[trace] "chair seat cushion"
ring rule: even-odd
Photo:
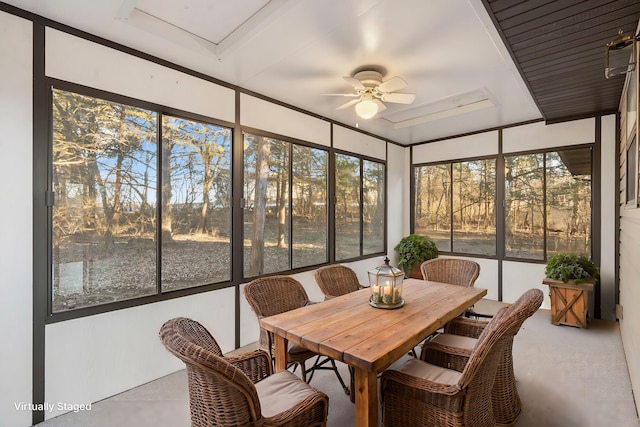
[[[291,343],[289,343],[288,352],[289,354],[294,355],[298,355],[308,353],[312,353],[310,350],[303,347],[299,345]]]
[[[468,350],[470,351],[474,349],[478,341],[476,338],[474,338],[458,335],[446,333],[442,333],[437,335],[431,340],[429,342],[437,343],[438,344],[449,347],[455,347]]]
[[[291,408],[306,397],[315,392],[315,389],[305,383],[298,377],[289,371],[285,370],[270,376],[255,384],[256,389],[260,403],[262,415],[266,417],[272,417],[286,410]]]
[[[420,378],[437,383],[449,385],[456,385],[462,373],[449,369],[430,364],[418,359],[412,358],[405,363],[398,371],[403,372],[412,376]]]

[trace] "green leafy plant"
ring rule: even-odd
[[[414,265],[418,264],[430,259],[437,258],[439,253],[436,243],[431,238],[424,236],[413,234],[402,238],[395,248],[395,249],[399,254],[399,267],[404,270],[405,274],[409,274]]]
[[[587,281],[591,279],[597,278],[599,272],[593,261],[584,255],[578,256],[574,254],[564,253],[557,253],[549,258],[545,270],[546,277],[566,282],[573,278],[577,283]]]

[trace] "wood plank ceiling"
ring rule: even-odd
[[[551,122],[617,111],[624,84],[624,76],[616,76],[609,79],[604,78],[606,44],[617,36],[621,28],[626,35],[635,33],[640,17],[640,0],[561,0],[482,0],[493,21],[546,121]]]

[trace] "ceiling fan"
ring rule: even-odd
[[[407,104],[411,104],[415,99],[416,94],[400,93],[393,93],[396,91],[404,88],[408,85],[404,80],[399,77],[393,77],[383,82],[381,72],[370,70],[364,70],[359,72],[355,73],[353,77],[346,76],[342,77],[355,89],[355,93],[331,94],[326,94],[332,96],[339,96],[352,97],[356,98],[336,108],[339,109],[344,109],[354,105],[357,115],[364,119],[369,119],[376,115],[378,112],[386,109],[384,102]]]

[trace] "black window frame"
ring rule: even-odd
[[[592,143],[578,144],[566,146],[557,146],[540,149],[504,153],[500,149],[500,153],[493,155],[454,159],[431,162],[412,163],[410,173],[410,196],[411,200],[410,223],[410,232],[415,234],[416,212],[416,189],[415,184],[416,168],[425,166],[440,165],[449,165],[449,172],[453,172],[453,164],[458,163],[496,158],[496,255],[488,255],[440,250],[443,254],[483,259],[495,259],[499,261],[504,261],[545,264],[548,258],[547,235],[547,210],[546,161],[547,153],[588,148],[591,150],[591,240],[589,256],[593,258],[598,252],[595,237],[600,228],[596,223],[595,213],[599,184],[595,180],[599,175],[596,166],[596,142]],[[505,225],[504,221],[505,183],[505,158],[533,154],[541,154],[545,163],[543,195],[544,200],[543,259],[529,258],[522,258],[507,256],[505,252]],[[453,218],[451,214],[450,244],[453,245]],[[453,192],[453,184],[449,190]],[[452,213],[452,205],[448,212]]]
[[[235,263],[243,263],[242,247],[243,223],[242,213],[238,214],[243,195],[239,190],[242,186],[242,150],[237,147],[245,132],[277,139],[302,146],[328,151],[328,229],[327,260],[320,263],[270,274],[265,274],[257,277],[279,274],[294,274],[315,269],[321,266],[338,262],[353,262],[385,255],[387,243],[388,169],[386,160],[376,158],[298,139],[262,130],[240,125],[238,114],[235,122],[230,122],[87,86],[45,76],[41,87],[45,90],[47,102],[45,107],[47,124],[46,138],[34,138],[34,167],[42,166],[46,170],[46,174],[34,174],[34,192],[41,188],[44,194],[43,205],[34,204],[34,218],[42,218],[46,223],[41,226],[47,231],[44,236],[35,236],[35,241],[46,248],[46,259],[35,261],[34,271],[46,272],[46,277],[37,280],[46,285],[46,312],[43,323],[49,324],[133,307],[146,304],[237,286],[254,278],[245,278],[242,269],[238,270]],[[162,119],[164,115],[230,128],[232,133],[231,140],[231,197],[232,215],[230,280],[173,290],[161,291],[160,274],[156,278],[156,293],[149,295],[55,312],[52,306],[53,293],[51,268],[52,262],[52,216],[55,199],[52,189],[53,133],[53,88],[156,112],[159,130],[157,138],[162,139]],[[359,158],[361,167],[365,160],[384,165],[384,171],[384,237],[383,250],[375,253],[363,254],[362,224],[360,239],[359,256],[335,261],[335,152]],[[156,207],[160,219],[161,202]],[[361,219],[363,210],[361,194],[360,203]],[[161,239],[157,240],[156,247],[162,246]],[[240,92],[236,88],[236,100]],[[157,262],[158,271],[162,266]]]
[[[499,232],[498,211],[497,207],[498,203],[499,175],[498,170],[499,160],[499,156],[495,155],[456,159],[433,162],[416,163],[412,165],[411,170],[410,184],[411,190],[411,223],[410,225],[411,233],[415,233],[416,213],[416,187],[415,183],[416,173],[416,169],[420,167],[447,165],[451,182],[449,189],[449,198],[451,202],[448,207],[449,217],[449,247],[455,249],[454,240],[454,217],[453,194],[454,165],[460,163],[489,160],[495,160],[495,166],[496,170],[495,179],[495,198],[494,203],[496,207],[495,212],[496,217],[493,222],[496,224],[495,241],[495,254],[491,255],[475,253],[471,253],[452,250],[439,250],[440,253],[468,257],[494,259],[498,258],[499,249],[498,236]]]
[[[153,294],[55,312],[53,310],[53,287],[51,270],[52,262],[52,244],[53,206],[55,202],[55,195],[53,191],[53,110],[52,106],[54,89],[66,91],[115,103],[125,104],[132,107],[145,109],[156,113],[158,130],[156,137],[160,148],[162,135],[162,119],[165,115],[178,118],[200,122],[228,128],[231,132],[231,151],[233,152],[234,142],[235,124],[221,120],[182,110],[86,86],[53,78],[46,77],[48,122],[47,147],[34,147],[35,150],[41,149],[46,152],[46,182],[40,183],[45,187],[46,235],[44,239],[47,253],[46,262],[48,273],[46,277],[47,311],[45,319],[46,324],[93,315],[204,292],[226,288],[233,285],[233,274],[229,280],[180,289],[162,291],[160,282],[161,276],[157,273],[155,290]],[[156,271],[160,271],[161,266],[159,262],[162,243],[158,226],[156,228],[157,239],[156,244],[157,251]],[[161,203],[157,202],[156,217],[160,222],[161,208]],[[157,190],[157,199],[160,200],[160,184]],[[161,183],[159,175],[157,183]]]
[[[541,154],[543,157],[544,170],[542,196],[543,196],[543,220],[544,224],[543,229],[543,256],[541,259],[535,258],[523,258],[507,256],[505,252],[505,243],[504,217],[502,220],[502,228],[501,232],[503,245],[500,249],[504,255],[502,259],[506,261],[534,263],[546,264],[549,255],[548,244],[547,203],[547,153],[573,150],[590,149],[591,163],[591,187],[590,220],[590,229],[591,237],[589,258],[593,258],[595,252],[594,243],[594,232],[600,228],[594,226],[594,218],[596,195],[596,183],[593,181],[596,176],[595,165],[595,144],[593,143],[564,146],[558,146],[535,150],[516,152],[503,153],[501,158],[504,166],[504,158],[525,155],[530,155]],[[502,188],[502,194],[505,198],[504,187],[504,171],[502,171],[502,178],[499,184]]]
[[[255,276],[246,276],[244,273],[244,254],[241,253],[242,268],[243,270],[242,279],[252,280],[258,277],[283,274],[292,274],[298,272],[306,271],[333,262],[330,249],[332,239],[330,231],[331,216],[329,212],[330,206],[331,189],[334,181],[331,172],[331,148],[320,144],[315,144],[310,142],[249,127],[241,127],[241,136],[243,140],[246,134],[277,140],[288,143],[289,162],[287,166],[289,174],[289,179],[287,187],[289,204],[288,213],[288,222],[289,226],[288,233],[289,269]],[[327,154],[327,225],[326,229],[327,235],[327,242],[325,250],[326,256],[325,260],[318,263],[301,267],[293,268],[293,210],[291,205],[292,201],[293,181],[293,157],[294,145],[312,149],[324,150]],[[240,194],[242,211],[241,215],[244,216],[244,210],[246,202],[244,199],[244,194]],[[241,172],[242,184],[244,189],[244,171]],[[242,229],[243,241],[248,237],[244,235],[244,226]],[[244,169],[244,154],[243,152],[242,163]]]
[[[340,263],[351,262],[363,259],[385,255],[387,246],[387,223],[388,217],[387,213],[388,207],[388,169],[386,160],[376,158],[343,150],[335,149],[331,154],[330,162],[331,168],[331,176],[333,180],[332,191],[330,199],[330,218],[333,222],[331,235],[333,236],[332,242],[331,263]],[[359,255],[355,257],[337,259],[336,254],[336,234],[335,224],[337,199],[336,192],[336,155],[343,155],[359,159],[359,222],[360,226],[359,247]],[[363,203],[364,193],[363,189],[364,185],[364,161],[382,164],[384,169],[384,214],[383,251],[369,254],[364,254],[364,212]]]

